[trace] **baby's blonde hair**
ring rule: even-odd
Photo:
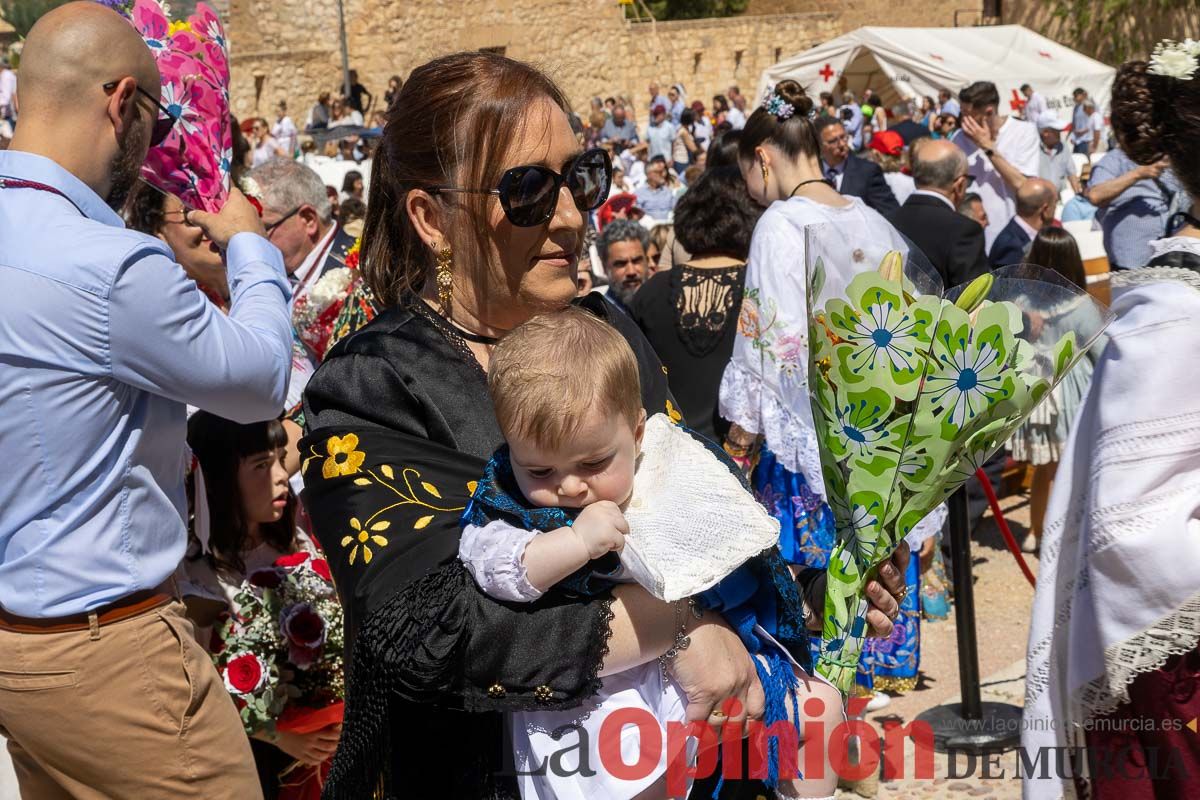
[[[638,365],[631,347],[615,328],[586,311],[571,306],[560,311],[539,315],[511,331],[496,347],[490,358],[488,384],[499,426],[506,439],[518,437],[531,439],[538,448],[557,449],[576,435],[589,409],[619,414],[636,430],[642,407]]]

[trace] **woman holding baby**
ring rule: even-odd
[[[759,676],[743,642],[721,616],[657,600],[635,583],[591,593],[551,590],[523,602],[492,599],[458,559],[462,515],[504,436],[487,385],[492,353],[505,334],[539,314],[562,309],[572,303],[587,214],[606,198],[612,169],[603,151],[582,151],[568,123],[566,98],[546,76],[524,64],[489,53],[464,53],[437,59],[415,70],[391,106],[372,178],[364,242],[363,273],[385,312],[332,350],[305,392],[308,437],[302,442],[307,505],[331,565],[346,614],[347,646],[354,656],[348,680],[346,725],[325,796],[338,798],[391,797],[517,798],[502,713],[573,709],[601,690],[601,680],[670,655],[665,665],[686,700],[686,718],[729,728],[762,716],[765,702]],[[633,322],[593,294],[575,304],[616,329],[633,351],[643,411],[648,416],[675,411],[660,364]],[[896,613],[900,584],[871,586],[873,632],[886,636]],[[796,579],[808,607],[821,607],[823,573],[809,572]],[[721,796],[733,797],[757,784],[729,780]],[[595,524],[620,533],[619,514]],[[587,796],[587,777],[581,775],[579,796]],[[909,555],[896,557],[901,574]],[[729,697],[739,701],[725,717]]]

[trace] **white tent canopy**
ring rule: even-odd
[[[863,27],[779,62],[763,72],[758,95],[785,78],[797,80],[815,98],[822,91],[834,92],[840,106],[840,91],[849,90],[859,97],[865,89],[870,88],[889,105],[897,100],[936,95],[941,88],[955,93],[978,79],[996,83],[1001,99],[1000,113],[1014,113],[1024,102],[1018,88],[1027,82],[1046,99],[1048,107],[1068,123],[1073,105],[1072,90],[1083,87],[1103,114],[1107,111],[1115,69],[1018,25],[997,26],[950,28]]]

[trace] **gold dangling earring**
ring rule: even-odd
[[[761,171],[764,187],[764,191],[765,191],[769,178],[769,170],[764,161],[760,161]]]
[[[439,301],[443,314],[449,319],[451,315],[452,283],[452,250],[448,243],[437,252],[435,277]]]

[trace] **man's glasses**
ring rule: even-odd
[[[303,204],[294,208],[272,223],[264,227],[264,231],[267,237],[269,238],[273,231],[289,219],[297,214],[303,207]]]
[[[506,171],[496,189],[471,189],[442,186],[429,187],[430,194],[449,193],[489,194],[498,196],[506,216],[513,225],[519,227],[534,227],[545,223],[553,217],[561,188],[566,184],[579,211],[584,212],[595,210],[607,199],[612,179],[611,161],[606,151],[598,148],[586,151],[567,164],[562,175],[543,165],[518,166]]]
[[[150,140],[150,147],[158,146],[165,140],[178,120],[178,116],[174,114],[158,100],[139,86],[135,90],[151,101],[161,115],[155,121]],[[106,94],[113,94],[120,80],[105,83],[102,87]]]

